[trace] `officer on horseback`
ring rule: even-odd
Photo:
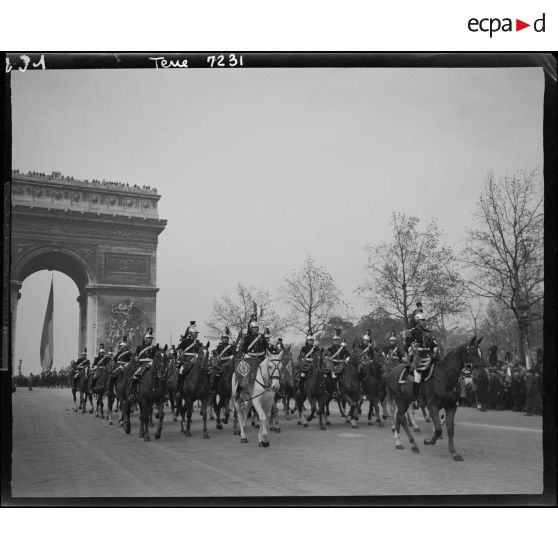
[[[311,330],[308,330],[305,345],[301,349],[298,357],[299,365],[301,371],[298,390],[303,391],[307,372],[313,362],[314,357],[316,353],[317,345],[315,345],[315,339]]]
[[[408,352],[412,342],[412,332],[417,326],[416,316],[419,314],[424,315],[423,307],[422,306],[422,302],[418,301],[415,308],[409,317],[409,323],[410,329],[406,330],[405,337],[405,352]]]
[[[77,372],[83,371],[89,367],[90,363],[90,362],[87,358],[87,350],[85,347],[84,349],[80,356],[75,363],[75,365]]]
[[[152,366],[155,353],[155,347],[153,344],[153,328],[148,328],[142,344],[136,348],[135,358],[139,363],[139,365],[132,377],[132,381],[130,393],[130,398],[134,397],[138,383],[146,370]]]
[[[232,362],[236,353],[236,348],[234,344],[230,343],[230,331],[228,327],[225,327],[225,331],[221,337],[221,341],[213,352],[215,365],[212,368],[210,382],[210,394],[213,396],[216,392],[217,385],[221,377],[223,371],[226,365]]]
[[[276,354],[277,354],[281,353],[284,349],[285,348],[281,337],[279,337],[275,346],[275,350]]]
[[[394,366],[401,363],[404,357],[403,353],[397,344],[397,340],[395,336],[391,335],[389,339],[389,344],[385,347],[383,351],[386,361],[389,365]]]
[[[242,357],[247,357],[257,359],[261,363],[266,357],[266,352],[270,350],[268,343],[264,335],[259,332],[259,327],[256,314],[252,314],[250,319],[248,332],[243,339],[240,350]],[[234,397],[236,401],[240,398],[241,388],[240,382],[239,381]]]
[[[334,380],[334,391],[337,391],[338,387],[337,370],[341,371],[343,364],[349,361],[350,355],[345,342],[341,340],[341,330],[336,329],[336,333],[333,337],[333,344],[326,350],[326,359],[330,361],[333,365],[332,371],[331,372],[332,380]]]
[[[367,328],[364,334],[363,333],[362,339],[358,345],[358,349],[362,351],[361,356],[367,356],[372,359],[373,355],[373,345],[371,339],[371,330]]]
[[[436,340],[431,330],[426,328],[426,319],[423,313],[418,313],[415,315],[416,327],[411,330],[411,347],[409,351],[411,358],[411,365],[414,373],[413,396],[414,399],[418,398],[422,373],[430,367],[431,361],[439,355],[439,348]]]
[[[129,349],[127,341],[127,336],[123,336],[121,340],[118,345],[118,349],[116,353],[113,357],[114,366],[112,372],[109,376],[107,388],[107,394],[112,392],[112,390],[118,376],[118,374],[123,366],[127,365],[131,360],[133,355],[131,350]]]
[[[203,346],[201,342],[197,339],[198,333],[196,325],[196,321],[190,321],[190,325],[186,329],[185,334],[181,338],[178,348],[182,356],[182,364],[180,368],[177,383],[177,392],[180,393],[187,372],[191,370],[194,362]]]
[[[92,366],[92,370],[96,371],[98,367],[103,366],[107,366],[110,360],[109,356],[105,354],[104,344],[102,342],[99,347],[99,351],[93,362]],[[92,380],[91,389],[95,389],[94,388],[98,379],[98,377],[96,374]]]

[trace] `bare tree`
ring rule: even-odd
[[[289,325],[293,328],[304,333],[310,330],[316,335],[324,331],[335,310],[341,303],[340,292],[329,272],[323,267],[316,265],[312,257],[307,255],[302,269],[298,271],[293,271],[291,275],[285,279],[285,283],[281,291],[281,299],[290,308]]]
[[[254,311],[254,303],[258,308],[258,320],[261,326],[270,328],[272,335],[282,335],[286,328],[286,322],[274,310],[269,292],[264,290],[246,286],[240,283],[234,288],[234,296],[224,295],[214,302],[213,309],[209,319],[206,323],[212,335],[216,338],[220,337],[226,326],[230,328],[232,334],[246,330],[250,317]]]
[[[539,171],[517,171],[498,180],[489,172],[474,214],[474,227],[466,232],[466,248],[462,257],[472,270],[473,276],[467,286],[475,294],[499,301],[513,313],[520,336],[519,351],[520,362],[525,362],[525,334],[528,322],[537,317],[535,310],[540,307],[543,296],[544,264],[543,237],[543,198]]]
[[[367,246],[368,260],[367,266],[368,276],[364,283],[356,290],[360,295],[389,314],[404,321],[405,327],[409,327],[409,316],[416,302],[421,301],[428,311],[430,317],[449,316],[459,313],[463,307],[463,297],[464,289],[459,275],[455,267],[455,259],[451,248],[442,244],[442,232],[434,220],[428,222],[424,230],[419,230],[420,219],[393,212],[392,217],[392,227],[393,235],[391,241]]]

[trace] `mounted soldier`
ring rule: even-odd
[[[130,399],[135,396],[137,385],[146,370],[152,366],[155,353],[155,346],[153,343],[153,328],[148,328],[142,344],[137,347],[134,357],[139,363],[139,365],[132,377],[132,382],[130,392]]]
[[[275,345],[275,353],[278,354],[282,351],[283,351],[285,347],[284,346],[283,341],[281,337],[279,337],[276,344]]]
[[[112,371],[109,375],[107,389],[107,393],[111,393],[114,385],[122,368],[130,362],[133,356],[132,351],[128,348],[127,336],[123,336],[118,345],[117,351],[113,358],[114,366]]]
[[[371,329],[366,329],[366,330],[357,346],[361,352],[361,356],[367,356],[373,359],[374,349],[371,338]]]
[[[410,329],[406,330],[405,343],[405,352],[408,352],[412,342],[412,330],[417,328],[416,315],[420,313],[420,314],[425,315],[422,306],[422,302],[418,301],[415,308],[409,317],[409,325]]]
[[[315,339],[311,330],[308,330],[305,345],[301,349],[298,358],[298,365],[300,369],[300,377],[298,390],[303,391],[306,377],[306,374],[313,363],[314,357],[318,349],[317,345],[315,345]]]
[[[418,397],[423,372],[429,369],[433,359],[437,358],[439,354],[439,348],[436,340],[431,330],[426,328],[426,319],[423,313],[418,313],[415,315],[416,327],[411,330],[411,346],[409,350],[411,363],[407,366],[411,366],[414,374],[413,395],[413,399],[417,399]]]
[[[200,351],[203,347],[202,343],[198,340],[198,331],[196,325],[196,321],[190,321],[190,323],[181,339],[177,348],[181,362],[177,384],[177,393],[180,393],[186,375],[191,371]]]
[[[244,358],[252,359],[258,366],[266,357],[266,352],[270,349],[267,341],[264,335],[259,332],[259,327],[256,314],[252,314],[249,323],[249,330],[242,340],[240,351],[243,359]],[[234,397],[236,401],[239,399],[242,389],[239,381]]]
[[[404,355],[400,348],[397,344],[397,340],[395,336],[391,335],[389,339],[389,344],[383,349],[384,356],[388,366],[392,367],[399,364],[403,361]]]
[[[214,365],[211,370],[210,387],[210,392],[212,396],[216,393],[217,385],[226,366],[232,362],[236,353],[236,346],[230,342],[230,331],[228,327],[225,327],[225,331],[221,337],[221,341],[217,346],[213,353],[214,359]]]
[[[85,371],[90,365],[90,362],[87,358],[87,350],[85,347],[84,349],[80,356],[75,363],[75,368],[77,372]]]
[[[337,375],[343,372],[345,364],[350,360],[350,354],[346,346],[345,341],[341,339],[341,330],[336,328],[336,333],[333,337],[333,344],[326,350],[326,359],[331,365],[331,376],[334,383],[334,391],[338,391]]]
[[[99,351],[93,362],[92,370],[96,371],[100,366],[105,367],[109,364],[110,360],[109,356],[105,354],[104,344],[101,343],[99,347]],[[91,389],[93,390],[96,384],[98,377],[96,373],[91,384]]]

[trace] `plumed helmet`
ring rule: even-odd
[[[87,354],[87,350],[88,349],[84,348],[82,354],[82,356],[86,356]]]
[[[278,344],[282,344],[283,341],[281,337],[279,337],[277,341]]]
[[[365,333],[363,335],[363,340],[366,341],[370,341],[371,339],[371,331],[370,329],[366,329]]]
[[[148,328],[146,333],[144,337],[144,339],[153,339],[153,330],[150,326],[150,328]]]
[[[306,339],[307,341],[311,340],[315,340],[313,333],[311,329],[309,329],[307,334]]]
[[[99,347],[99,353],[103,353],[105,352],[104,345],[102,342]]]
[[[121,341],[120,341],[118,346],[119,348],[123,348],[127,347],[127,336],[123,336]]]
[[[224,332],[221,337],[223,338],[227,338],[227,340],[230,336],[230,330],[228,326],[226,326]]]
[[[424,320],[426,319],[424,314],[422,312],[418,312],[415,316],[415,319],[416,321],[420,320]]]
[[[341,329],[336,328],[335,331],[335,335],[333,336],[333,340],[341,340]]]
[[[419,300],[416,304],[417,309],[420,311],[422,310],[422,302],[420,301]]]
[[[198,333],[198,331],[196,325],[196,321],[190,321],[190,324],[186,330],[185,335],[185,337],[190,336],[191,336]]]
[[[249,328],[249,329],[258,328],[257,318],[256,314],[252,314],[250,319]]]
[[[264,331],[264,337],[269,338],[271,337],[270,331],[269,327],[266,327]]]
[[[111,347],[110,346],[108,350],[108,354],[109,356],[113,355],[113,348]]]
[[[395,342],[396,341],[396,337],[395,336],[391,336],[389,339],[390,342],[394,341],[392,342]]]

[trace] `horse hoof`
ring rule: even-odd
[[[320,428],[320,429],[324,431],[327,430],[325,425],[321,425]]]
[[[285,415],[285,420],[286,420],[290,421],[291,419],[290,415]]]
[[[420,453],[420,452],[419,448],[415,445],[416,446],[412,446],[411,448],[414,454],[415,453]]]
[[[430,423],[431,421],[431,419],[430,418],[426,418],[425,421],[426,423]]]
[[[184,432],[186,433],[184,433],[186,437],[192,437],[192,436],[191,432],[187,431]]]
[[[260,442],[262,441],[258,442],[258,447],[264,447],[262,442]]]
[[[215,419],[216,418],[212,416],[208,417],[210,418],[210,420],[214,421]]]
[[[74,412],[78,412],[78,409],[74,409]]]
[[[269,447],[270,443],[269,441],[265,441],[267,442],[262,442],[262,447],[266,448]]]
[[[326,426],[331,426],[331,422],[328,420],[326,420]]]
[[[225,417],[222,421],[223,424],[228,424],[228,418]]]
[[[156,419],[159,419],[160,417],[159,412],[157,412],[155,416]]]
[[[353,429],[357,429],[359,428],[358,424],[353,424],[352,427]]]
[[[220,430],[224,429],[223,428],[222,424],[218,424],[220,423],[216,424],[216,429]]]
[[[297,422],[298,425],[302,425],[302,423],[299,419]]]
[[[432,441],[428,439],[424,439],[424,444],[427,445],[433,445],[433,442]]]
[[[388,419],[387,415],[383,414],[382,413],[382,418],[384,421]]]
[[[453,459],[456,461],[460,461],[460,462],[464,461],[463,457],[460,455],[459,454],[455,454],[454,456],[453,454]]]
[[[281,428],[276,428],[275,431],[277,433],[281,433]]]
[[[161,435],[161,433],[157,431],[154,436],[155,436],[155,439],[160,439]]]
[[[350,424],[351,423],[350,419],[346,418],[345,421],[346,424]]]
[[[419,427],[414,427],[413,430],[416,433],[420,433],[421,431]]]
[[[308,423],[304,423],[303,427],[304,425],[304,429],[305,428],[309,427],[309,424]]]
[[[401,444],[396,444],[396,449],[400,450],[404,449],[403,445]]]
[[[175,417],[174,416],[172,422],[177,422],[177,418]]]
[[[98,418],[99,418],[100,415],[97,413],[95,413],[95,417]]]
[[[125,433],[128,434],[130,434],[131,430],[130,427],[126,427],[125,429]]]
[[[208,439],[210,438],[209,434],[205,433],[203,435],[203,439]]]
[[[146,442],[150,442],[151,441],[149,436],[148,435],[144,437],[144,441]]]
[[[109,420],[108,425],[112,425],[111,426],[113,425],[113,421],[111,420]]]
[[[374,422],[370,420],[368,421],[368,425],[372,425],[370,426],[374,425]]]
[[[385,426],[384,424],[380,422],[379,424],[378,422],[378,426],[381,428],[384,428]]]
[[[234,431],[233,434],[235,436],[240,436],[240,431]]]
[[[247,438],[241,438],[241,443],[248,443],[248,442]]]
[[[91,408],[89,411],[90,414],[93,414],[93,410]]]

